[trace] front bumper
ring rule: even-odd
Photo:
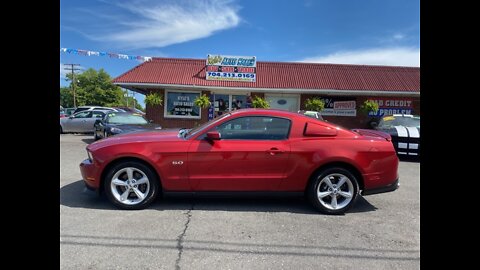
[[[79,164],[81,165],[79,165],[82,177],[87,188],[91,190],[98,190],[100,185],[100,181],[98,180],[97,169],[93,163],[88,159],[86,159]]]
[[[400,187],[399,178],[397,178],[393,183],[387,186],[376,188],[368,190],[363,190],[361,194],[364,196],[382,193],[391,192],[396,190]]]

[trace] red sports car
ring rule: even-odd
[[[389,135],[380,131],[368,130],[350,131],[326,122],[296,113],[270,109],[240,109],[192,129],[175,129],[120,135],[98,141],[87,146],[88,158],[79,165],[86,187],[99,191],[103,191],[112,203],[121,209],[142,209],[150,205],[159,194],[221,195],[243,192],[257,194],[280,193],[294,195],[306,195],[316,209],[326,214],[342,214],[350,208],[359,194],[365,195],[393,191],[398,188],[398,159]]]

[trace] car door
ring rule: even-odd
[[[90,117],[91,117],[92,112],[90,111],[83,111],[75,114],[72,117],[65,121],[64,126],[64,131],[69,132],[82,132],[81,129],[82,124]]]
[[[85,118],[81,125],[81,131],[79,132],[86,132],[84,133],[94,132],[94,125],[96,120],[101,120],[105,115],[105,113],[101,111],[97,111],[93,110],[91,115],[87,118]]]
[[[289,119],[264,116],[249,116],[236,118],[219,125],[207,131],[218,131],[222,139],[211,141],[206,139],[206,132],[192,141],[188,153],[188,169],[190,185],[194,191],[272,191],[277,189],[281,181],[285,179],[285,170],[290,153],[290,147],[288,139],[291,123]]]

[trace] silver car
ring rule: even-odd
[[[60,118],[60,133],[93,133],[94,129],[94,124],[97,119],[102,119],[109,110],[91,110],[85,111],[78,112],[69,117]]]

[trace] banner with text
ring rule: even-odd
[[[237,81],[256,82],[256,56],[236,56],[214,55],[207,55],[206,68],[206,80],[233,81]]]
[[[324,101],[325,105],[324,110],[320,112],[322,116],[346,116],[355,117],[356,115],[356,100],[351,98],[344,98],[336,97],[334,98],[320,98]]]
[[[375,102],[379,105],[379,109],[377,113],[369,112],[368,116],[375,116],[380,117],[384,115],[401,114],[413,114],[413,99],[407,98],[393,98],[377,97],[368,99]]]

